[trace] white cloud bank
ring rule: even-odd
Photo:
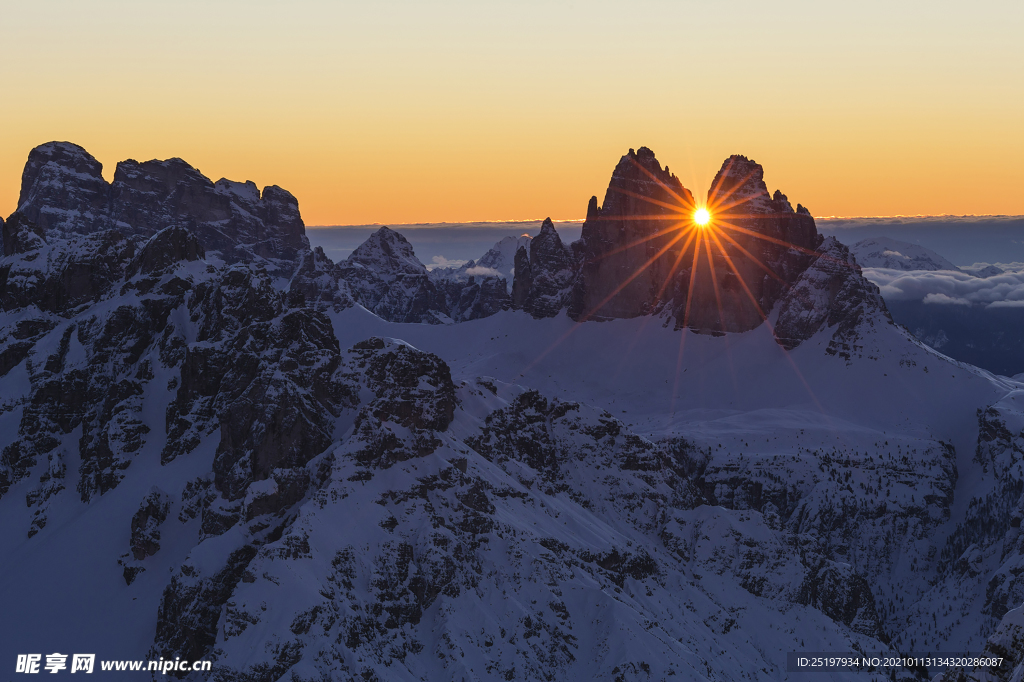
[[[438,268],[458,268],[467,263],[469,260],[449,259],[442,255],[432,256],[432,263],[427,265],[426,266],[427,270],[432,270]]]
[[[1024,307],[1024,272],[1010,272],[985,278],[975,277],[963,272],[949,271],[905,271],[877,268],[864,268],[863,272],[865,277],[880,287],[883,297],[890,300],[918,300],[927,304],[954,305],[978,304],[993,308]]]
[[[497,269],[480,266],[475,266],[466,270],[465,274],[472,276],[484,276],[505,277]]]

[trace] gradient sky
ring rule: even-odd
[[[692,189],[703,194],[723,159],[742,152],[765,166],[769,190],[780,189],[818,215],[1024,214],[1024,2],[869,1],[857,2],[534,2],[445,2],[77,1],[3,2],[0,83],[0,215],[15,210],[25,156],[33,146],[51,140],[76,141],[99,159],[109,180],[118,160],[182,157],[209,176],[281,185],[295,194],[308,225],[583,217],[589,196],[603,193],[616,160],[631,147],[648,146]]]

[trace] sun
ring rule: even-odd
[[[711,217],[709,212],[706,208],[700,208],[693,213],[693,220],[698,226],[703,227],[709,224]]]

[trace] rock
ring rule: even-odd
[[[14,225],[10,233],[21,227],[17,234],[6,241],[13,248],[30,248],[34,250],[24,253],[10,253],[0,265],[0,304],[7,310],[35,305],[42,310],[62,314],[67,314],[82,305],[93,302],[109,291],[114,283],[120,281],[127,265],[135,255],[135,245],[115,230],[98,231],[70,242],[60,240],[52,244],[43,256],[38,252],[43,240],[19,217],[12,217],[7,224]]]
[[[580,240],[571,247],[579,263],[579,276],[574,285],[569,313],[576,320],[626,318],[654,313],[660,304],[673,293],[668,284],[677,268],[678,253],[686,240],[680,241],[681,228],[689,224],[695,205],[692,195],[673,174],[663,169],[650,149],[642,147],[621,157],[612,174],[602,207],[598,207],[596,196],[591,198]]]
[[[848,564],[827,563],[810,569],[796,597],[798,602],[818,609],[834,620],[849,626],[855,632],[861,633],[883,642],[887,642],[888,638],[882,629],[874,598],[868,583],[862,576],[856,574]]]
[[[30,153],[23,177],[19,211],[36,224],[51,238],[85,235],[115,228],[129,238],[147,239],[168,227],[185,224],[208,250],[218,251],[227,262],[263,258],[274,262],[295,260],[299,252],[309,248],[296,199],[288,192],[276,186],[267,186],[261,195],[253,182],[238,183],[223,179],[215,184],[182,159],[154,160],[141,163],[131,159],[118,163],[112,183],[108,184],[101,175],[102,166],[82,148],[69,143],[52,142],[39,146]]]
[[[513,281],[515,255],[520,247],[528,248],[532,238],[528,235],[524,234],[520,236],[506,236],[498,242],[481,257],[473,262],[469,268],[483,268],[495,270],[498,274],[506,279],[510,288]]]
[[[334,274],[336,266],[326,255],[320,246],[310,251],[305,251],[300,254],[300,262],[289,286],[288,305],[295,307],[312,307],[317,310],[333,309],[336,313],[350,307],[355,303],[348,289],[347,283],[339,281]]]
[[[444,300],[444,309],[448,317],[455,322],[459,322],[488,317],[509,308],[511,303],[505,278],[487,275],[454,275],[446,277],[434,279],[435,287]]]
[[[339,283],[343,283],[355,301],[381,318],[392,322],[442,324],[486,317],[508,308],[509,302],[505,280],[492,273],[476,271],[472,267],[429,273],[416,256],[411,245],[402,235],[383,226],[335,267],[335,275]]]
[[[539,235],[530,241],[528,261],[525,255],[526,249],[520,246],[515,259],[516,280],[513,284],[512,309],[522,309],[536,318],[552,317],[565,307],[574,281],[574,261],[571,251],[565,247],[549,218],[545,218]]]
[[[348,259],[337,264],[336,277],[346,282],[355,301],[383,319],[395,322],[421,322],[435,324],[447,321],[444,299],[428,276],[427,270],[416,257],[411,244],[400,234],[386,227],[382,227],[354,250]]]
[[[74,234],[87,234],[113,227],[108,213],[109,185],[102,176],[102,165],[83,148],[68,142],[51,142],[38,146],[30,152],[23,174],[18,209],[28,220],[36,224],[52,238]]]
[[[140,505],[139,509],[132,518],[131,527],[131,551],[135,560],[142,560],[155,554],[160,548],[160,525],[166,520],[170,507],[171,502],[169,496],[158,488],[154,487]]]
[[[3,255],[8,256],[27,253],[42,247],[46,243],[43,229],[20,213],[16,212],[5,222],[0,218],[0,235],[2,235]]]
[[[369,470],[386,469],[398,462],[431,454],[441,443],[435,433],[445,431],[453,419],[457,401],[449,367],[437,357],[414,348],[405,343],[374,337],[357,344],[347,352],[348,356],[340,372],[343,379],[352,386],[367,386],[375,397],[360,409],[353,426],[354,436],[349,447],[350,457]]]
[[[864,278],[849,249],[833,237],[828,237],[817,250],[815,260],[799,277],[779,301],[777,319],[774,330],[776,338],[783,347],[791,349],[808,339],[824,327],[835,328],[830,348],[832,354],[839,354],[848,359],[858,338],[860,326],[876,319],[892,325],[892,320],[877,286]]]
[[[212,401],[212,407],[217,411],[221,438],[214,461],[215,485],[231,500],[242,498],[249,483],[269,479],[274,469],[300,466],[325,450],[332,440],[334,418],[339,410],[337,394],[330,385],[332,375],[339,361],[338,343],[326,316],[307,309],[288,311],[279,318],[246,327],[231,341],[227,355],[198,356],[203,364],[209,362],[223,372]],[[180,393],[195,385],[182,383],[178,401],[189,399]],[[200,377],[210,370],[196,368]]]
[[[130,278],[139,273],[150,275],[161,273],[179,263],[205,259],[205,250],[194,233],[185,227],[174,225],[158,232],[146,243],[135,260],[130,264],[126,272],[126,278]]]
[[[810,216],[793,212],[788,200],[780,191],[771,198],[764,182],[762,166],[742,156],[735,155],[727,159],[712,183],[706,204],[712,216],[711,227],[695,238],[702,253],[700,258],[684,255],[674,282],[672,308],[677,326],[686,326],[699,331],[724,332],[748,331],[762,324],[785,291],[810,264],[822,240]]]
[[[569,259],[553,246],[553,228],[532,244],[529,253],[517,252],[511,307],[526,310],[536,317],[550,317],[564,307],[575,320],[627,318],[661,313],[673,317],[676,328],[686,327],[701,333],[745,332],[762,324],[785,292],[816,257],[822,240],[806,210],[794,211],[787,197],[779,191],[769,196],[761,166],[743,156],[732,156],[723,164],[710,189],[706,205],[713,216],[708,229],[698,229],[692,218],[697,205],[692,195],[667,168],[663,169],[650,149],[641,148],[622,157],[612,175],[603,206],[598,206],[596,196],[590,202],[580,240],[573,244]],[[540,277],[534,249],[539,246],[550,262],[543,264],[546,275]]]

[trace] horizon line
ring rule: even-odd
[[[474,224],[485,224],[498,225],[521,224],[543,222],[546,218],[535,218],[533,219],[482,220],[419,222],[404,222],[345,223],[310,225],[305,225],[306,229],[354,228],[363,227],[402,227],[416,229],[423,226],[429,229],[434,226],[449,226],[456,227]],[[936,219],[940,218],[955,219],[985,218],[994,219],[1024,219],[1024,214],[1019,215],[1013,214],[893,214],[891,215],[869,215],[847,216],[838,215],[818,216],[812,216],[814,220],[826,222],[840,220],[874,220],[908,218],[923,219]],[[553,223],[584,223],[586,218],[557,219],[551,218]]]

